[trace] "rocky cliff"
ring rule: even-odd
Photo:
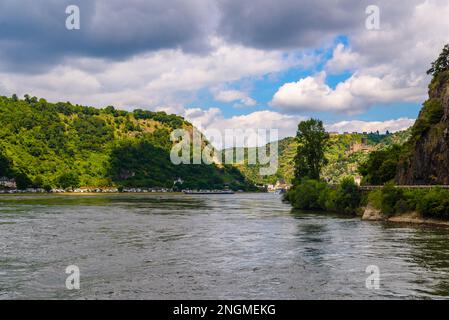
[[[424,184],[449,184],[449,71],[444,71],[434,76],[432,81],[429,86],[429,99],[424,103],[417,120],[412,129],[412,136],[406,148],[406,151],[399,163],[396,178],[396,182],[403,185]]]

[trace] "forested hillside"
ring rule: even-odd
[[[226,185],[234,189],[247,189],[252,187],[234,167],[210,165],[175,165],[171,163],[169,153],[172,145],[170,134],[173,129],[180,128],[192,129],[192,125],[181,117],[160,112],[137,110],[130,112],[118,110],[111,106],[102,109],[65,103],[49,103],[45,100],[27,96],[22,100],[14,97],[0,97],[0,177],[15,178],[19,187],[40,187],[51,188],[123,186],[146,187],[172,187],[175,179],[180,178],[184,181],[183,188],[222,188]]]
[[[331,134],[329,146],[325,153],[329,163],[322,170],[321,177],[330,183],[338,183],[343,177],[360,175],[359,170],[360,165],[368,160],[369,152],[387,149],[394,145],[402,145],[407,141],[410,135],[410,130],[388,134],[371,133],[363,134],[359,133],[337,134]],[[279,180],[290,184],[294,175],[294,158],[296,153],[297,145],[296,139],[292,137],[288,137],[279,141],[279,169],[276,175],[268,176],[260,176],[259,173],[260,164],[248,165],[246,162],[242,164],[238,164],[237,167],[248,179],[258,184],[272,184]],[[362,144],[362,137],[364,140]]]

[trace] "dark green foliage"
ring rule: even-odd
[[[422,214],[427,217],[442,218],[449,219],[449,190],[445,189],[437,188],[433,188],[424,194],[417,203],[416,209]]]
[[[75,172],[68,172],[60,175],[57,180],[57,186],[61,188],[66,189],[70,188],[72,189],[76,188],[80,186],[80,180],[78,174]]]
[[[325,130],[322,121],[314,119],[310,119],[310,120],[299,122],[296,138],[298,143],[297,152],[295,158],[295,179],[297,182],[306,177],[313,179],[319,179],[321,169],[327,162],[325,155],[325,151],[328,145],[329,135]]]
[[[113,129],[109,126],[108,126],[104,120],[97,116],[92,116],[82,115],[73,121],[73,128],[77,131],[78,139],[78,145],[80,149],[83,149],[100,151],[107,143],[112,141],[114,137],[113,134]],[[64,132],[62,127],[60,133]]]
[[[350,214],[355,214],[360,205],[361,199],[361,193],[358,186],[354,182],[353,178],[347,177],[349,178],[344,178],[337,188],[336,192],[333,196],[335,197],[333,202],[336,210],[339,212]]]
[[[395,188],[394,184],[390,183],[388,183],[382,188],[381,195],[382,195],[381,210],[384,214],[389,215],[393,215],[396,211],[396,206],[398,202],[398,201],[403,199],[403,193],[401,189],[397,188]],[[402,208],[403,204],[401,204]]]
[[[427,72],[427,74],[433,74],[431,75],[436,76],[440,73],[444,71],[449,70],[449,44],[446,44],[443,49],[438,58],[433,62],[432,61],[431,67]]]
[[[381,185],[389,181],[393,180],[395,176],[398,163],[403,151],[402,147],[398,145],[394,145],[382,150],[374,151],[370,153],[367,160],[359,166],[359,170],[360,174],[364,177],[363,182],[364,184],[373,185]]]
[[[225,185],[235,189],[254,190],[236,168],[220,167],[213,165],[186,165],[176,166],[171,163],[169,153],[171,148],[170,133],[173,129],[183,127],[189,128],[190,124],[181,117],[160,112],[137,110],[133,112],[117,110],[111,105],[103,109],[66,103],[52,103],[27,95],[24,99],[0,97],[0,176],[14,177],[21,188],[32,187],[40,187],[48,189],[52,187],[70,188],[83,187],[104,187],[113,185],[151,187],[172,187],[173,181],[180,177],[186,182],[182,187],[223,188]],[[127,176],[127,171],[133,175]]]
[[[437,99],[428,99],[423,105],[423,107],[420,112],[419,116],[416,121],[412,128],[412,137],[411,141],[414,142],[417,140],[434,125],[438,123],[441,119],[443,115],[443,108],[441,102]]]
[[[12,163],[9,158],[7,158],[5,154],[4,155],[1,149],[0,150],[0,177],[7,177],[9,178],[13,176],[12,169]]]
[[[346,214],[355,214],[360,205],[361,199],[361,193],[358,187],[354,182],[350,177],[343,179],[342,183],[334,190],[325,183],[314,179],[304,179],[287,193],[284,199],[290,202],[295,208],[305,210],[317,210],[334,211]]]
[[[165,112],[161,111],[157,112],[147,111],[139,109],[135,109],[133,113],[135,118],[138,119],[149,119],[157,121],[166,124],[170,125],[170,127],[175,128],[181,128],[183,124],[188,124],[183,118],[175,115],[167,115]]]
[[[286,196],[286,200],[290,201],[294,207],[298,209],[309,210],[321,210],[325,209],[323,206],[323,198],[320,199],[321,194],[325,193],[328,187],[326,183],[311,179],[304,178],[301,182],[288,192]]]
[[[200,165],[186,164],[174,165],[170,160],[170,141],[168,132],[160,132],[158,142],[152,141],[158,134],[150,136],[137,140],[125,140],[120,142],[117,146],[112,149],[109,173],[113,181],[127,187],[131,186],[140,187],[152,186],[172,188],[175,180],[179,177],[184,181],[182,185],[177,185],[178,189],[222,189],[226,186],[234,190],[256,190],[251,185],[247,183],[242,175],[236,168],[228,166],[220,168],[215,165]]]
[[[370,192],[369,197],[369,201],[384,214],[388,216],[409,212],[417,211],[425,217],[432,218],[449,218],[449,190],[435,187],[430,189],[398,188],[392,184],[388,184],[380,190]]]

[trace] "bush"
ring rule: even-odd
[[[325,209],[322,204],[323,199],[322,196],[320,202],[320,197],[322,193],[326,192],[327,187],[326,183],[311,179],[302,179],[301,182],[288,192],[286,199],[291,202],[294,208],[308,210],[313,210],[311,209],[320,210]]]
[[[360,205],[361,199],[361,193],[358,186],[354,182],[353,178],[350,177],[343,179],[341,183],[338,187],[335,193],[334,205],[336,210],[348,214],[355,214],[357,209]]]
[[[382,190],[378,189],[379,190],[376,190],[369,192],[368,197],[368,203],[372,205],[375,209],[381,210],[382,204]]]
[[[417,209],[422,215],[426,217],[443,218],[449,218],[449,190],[444,190],[440,188],[435,188],[428,191],[420,200],[417,204]]]
[[[359,188],[354,182],[352,178],[345,178],[336,190],[331,189],[326,183],[311,179],[303,179],[300,184],[296,185],[293,189],[289,191],[284,199],[291,202],[293,206],[298,209],[309,210],[317,210],[336,211],[347,214],[354,214],[360,205],[361,195]]]
[[[381,212],[387,215],[393,215],[395,212],[396,204],[403,196],[402,190],[395,187],[393,183],[388,183],[382,188],[381,195]]]
[[[381,185],[394,179],[396,172],[397,166],[400,158],[403,152],[403,147],[398,145],[393,145],[388,148],[384,150],[380,150],[371,152],[368,157],[367,161],[366,161],[360,165],[359,170],[360,174],[364,177],[363,181],[367,184],[376,185]]]
[[[324,210],[331,211],[335,211],[336,209],[335,201],[336,195],[336,190],[333,190],[329,188],[326,188],[326,189],[322,191],[318,200],[320,207]]]
[[[413,211],[417,211],[425,217],[440,218],[449,218],[449,190],[439,188],[425,189],[405,189],[395,188],[393,184],[387,184],[380,190],[376,190],[369,193],[368,197],[369,201],[375,208],[380,210],[383,214],[388,215],[399,214]]]

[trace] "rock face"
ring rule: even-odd
[[[425,102],[416,122],[412,129],[412,136],[408,146],[408,150],[399,163],[397,168],[396,183],[403,185],[434,184],[449,184],[449,70],[434,77],[429,87],[429,99]]]
[[[381,211],[376,209],[370,204],[368,204],[364,211],[362,218],[362,220],[367,220],[372,221],[383,220],[384,218],[382,215]]]

